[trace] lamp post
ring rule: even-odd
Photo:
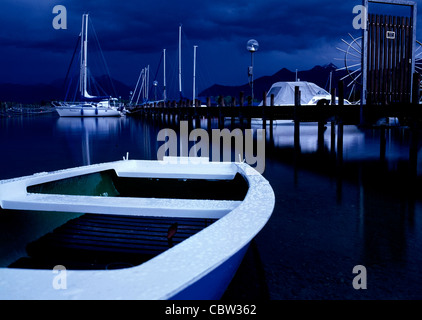
[[[192,106],[194,107],[197,105],[195,104],[196,98],[196,89],[195,91],[196,83],[196,50],[198,46],[196,45],[193,46],[194,50],[194,54],[193,69],[193,93]]]
[[[259,46],[258,42],[254,39],[250,39],[247,43],[247,47],[246,45],[248,51],[251,52],[251,65],[248,69],[248,76],[252,77],[251,78],[251,83],[252,101],[252,105],[253,103],[254,98],[253,81],[253,54],[258,50]]]

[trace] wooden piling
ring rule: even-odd
[[[223,116],[222,107],[224,103],[224,101],[223,96],[219,96],[218,101],[218,128],[222,128],[224,125],[224,120]]]
[[[295,107],[300,106],[301,104],[301,94],[299,86],[295,86]]]
[[[298,107],[300,107],[301,103],[301,94],[299,86],[295,86],[295,98],[294,119],[294,146],[295,154],[297,157],[300,153],[300,121],[299,121],[297,112]]]
[[[231,115],[231,127],[234,127],[235,121],[235,116],[234,112],[231,112],[230,117]],[[230,106],[233,111],[233,107],[235,107],[236,103],[236,99],[233,95],[231,98],[231,104]]]
[[[333,121],[331,121],[331,137],[330,152],[332,157],[335,158],[335,141],[336,137],[335,130],[335,122]]]
[[[340,107],[344,106],[344,83],[341,79],[338,83],[339,99],[339,105]]]
[[[208,96],[206,100],[207,110],[207,130],[210,131],[211,129],[211,122],[212,118],[211,113],[211,98],[209,97]]]
[[[323,121],[318,121],[317,141],[317,152],[322,153],[324,150],[324,140],[325,122]]]
[[[343,137],[344,127],[343,123],[338,123],[338,127],[337,141],[337,164],[340,165],[343,163]]]
[[[263,93],[263,98],[262,115],[262,128],[265,129],[266,129],[266,117],[267,101],[266,96],[267,94],[265,90]]]
[[[270,105],[271,109],[269,113],[270,115],[270,138],[272,141],[273,137],[273,120],[274,104],[274,98],[275,98],[274,94],[271,94],[270,99]]]
[[[296,120],[294,122],[294,149],[296,150],[300,150],[300,122]]]
[[[336,105],[336,88],[333,87],[331,90],[331,105]]]

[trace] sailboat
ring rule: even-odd
[[[120,106],[117,99],[109,96],[93,96],[88,93],[87,88],[88,62],[87,64],[88,53],[87,49],[88,23],[89,14],[83,14],[82,19],[81,44],[80,78],[79,84],[80,102],[54,102],[52,103],[58,113],[62,117],[102,117],[106,116],[119,117],[123,114],[123,106]]]
[[[196,56],[198,45],[194,45],[193,48],[193,81],[192,102],[192,107],[195,107],[196,103]],[[182,26],[180,24],[179,29],[179,91],[180,99],[183,99],[182,86],[182,75],[181,54],[181,30]],[[200,105],[203,107],[206,105]]]

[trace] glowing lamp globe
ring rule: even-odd
[[[254,39],[250,39],[247,43],[247,47],[246,45],[248,51],[252,53],[258,51],[259,46],[258,42]]]

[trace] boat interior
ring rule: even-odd
[[[147,261],[202,230],[218,220],[218,216],[199,212],[197,217],[191,213],[189,217],[167,214],[158,216],[152,207],[149,213],[146,205],[141,216],[132,214],[90,213],[0,209],[1,251],[0,267],[35,269],[52,269],[58,265],[63,265],[69,270],[106,270],[132,267]],[[118,200],[149,199],[167,201],[181,199],[203,201],[205,206],[210,200],[222,203],[239,204],[245,197],[248,190],[248,182],[238,173],[231,179],[196,179],[135,177],[119,177],[114,169],[110,169],[27,186],[26,191],[29,196],[45,197],[54,196],[84,197],[88,203],[94,199],[114,199]],[[174,209],[177,211],[177,203]]]

